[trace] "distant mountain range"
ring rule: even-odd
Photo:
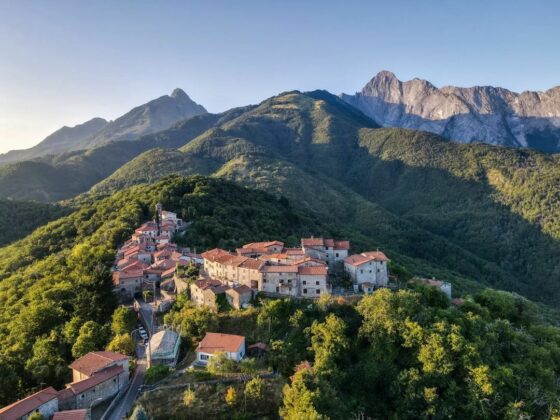
[[[452,140],[467,143],[476,142],[517,147],[527,147],[548,152],[560,152],[560,86],[541,92],[530,92],[516,93],[503,88],[488,86],[478,86],[467,88],[450,86],[438,88],[426,80],[418,79],[402,82],[391,72],[381,71],[360,92],[353,95],[341,94],[342,99],[359,109],[384,127],[400,127],[428,131]]]
[[[204,107],[191,100],[183,90],[177,88],[169,95],[165,95],[135,108],[113,121],[109,122],[101,118],[94,118],[82,124],[71,127],[63,127],[50,135],[34,147],[24,150],[14,150],[0,156],[0,163],[8,163],[37,158],[49,155],[55,155],[85,149],[91,149],[109,142],[134,140],[144,135],[154,133],[169,128],[178,122],[191,117],[208,113]]]

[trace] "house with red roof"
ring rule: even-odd
[[[107,351],[99,351],[97,352],[91,352],[74,361],[69,367],[72,369],[73,381],[65,386],[66,388],[58,392],[59,407],[70,410],[88,408],[97,400],[101,402],[112,397],[129,384],[129,373],[128,356],[119,353]]]
[[[39,413],[45,418],[51,418],[55,412],[59,410],[58,393],[53,387],[48,387],[29,396],[0,409],[0,420],[27,420],[33,413]]]
[[[388,262],[390,261],[384,253],[380,251],[371,251],[358,254],[352,255],[344,259],[344,270],[350,276],[356,290],[360,289],[366,293],[371,293],[375,287],[383,287],[388,285]]]
[[[223,353],[230,359],[239,362],[245,357],[245,337],[239,335],[235,335],[209,332],[198,345],[196,349],[196,362],[202,365],[206,365],[210,359],[218,354]]]
[[[52,420],[91,420],[91,409],[79,409],[77,410],[72,410],[60,411],[54,414]]]

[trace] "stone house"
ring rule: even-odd
[[[245,305],[249,304],[252,298],[252,289],[245,285],[238,285],[240,286],[232,287],[225,291],[226,297],[228,301],[229,305],[237,309],[241,309]]]
[[[263,265],[260,270],[262,274],[262,281],[259,285],[258,290],[268,293],[274,293],[289,296],[298,296],[299,292],[298,275],[298,267],[290,265],[289,266],[273,265]]]
[[[0,420],[27,420],[33,413],[40,413],[43,417],[48,419],[52,417],[55,412],[59,410],[58,392],[52,387],[48,387],[27,397],[17,401],[7,406],[0,409]]]
[[[331,266],[343,261],[348,255],[350,244],[347,240],[340,241],[332,239],[315,238],[302,238],[301,241],[302,248],[305,255],[326,262]]]
[[[59,402],[61,407],[65,409],[78,409],[89,408],[97,401],[100,403],[114,396],[129,383],[129,372],[124,370],[123,365],[115,364],[95,372],[91,377],[67,384],[66,388],[58,393]]]
[[[366,283],[374,287],[380,287],[387,286],[388,282],[388,270],[387,265],[390,260],[386,256],[382,251],[371,251],[349,256],[344,261],[344,267],[345,271],[350,277],[356,290],[361,289],[365,291],[362,285]]]
[[[298,276],[300,284],[301,296],[306,297],[317,297],[324,293],[328,293],[327,276],[328,270],[326,266],[322,265],[309,266],[301,265],[298,268]]]

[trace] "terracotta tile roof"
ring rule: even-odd
[[[206,280],[198,280],[193,283],[199,288],[203,290],[207,288],[216,287],[220,286],[223,284],[218,280],[213,279],[210,279]]]
[[[298,266],[298,274],[303,275],[309,275],[326,276],[327,272],[327,267],[325,266]]]
[[[74,398],[74,394],[70,388],[65,388],[57,392],[58,395],[59,403],[60,404],[64,403]]]
[[[274,254],[269,254],[259,257],[259,259],[264,260],[269,260],[273,259],[284,260],[289,258],[288,254],[284,253],[276,253]]]
[[[96,372],[90,377],[86,379],[68,384],[66,388],[70,388],[75,395],[79,394],[100,384],[115,377],[124,372],[123,366],[119,365],[115,365],[106,368],[100,371]]]
[[[155,231],[157,230],[157,226],[156,224],[152,222],[149,222],[142,225],[135,230],[135,232],[140,233],[144,232]]]
[[[298,272],[298,268],[297,266],[287,265],[265,265],[261,267],[260,271],[264,273],[296,273]]]
[[[149,266],[150,265],[146,264],[139,260],[131,259],[133,260],[129,260],[129,264],[124,266],[119,269],[121,271],[142,270],[148,268]]]
[[[125,280],[138,278],[142,278],[145,270],[131,270],[129,271],[114,272],[113,275],[113,284],[118,285],[120,280]]]
[[[242,285],[231,288],[230,291],[231,293],[235,293],[239,295],[246,294],[250,294],[252,293],[252,289],[245,285]]]
[[[115,352],[105,351],[89,352],[69,365],[70,368],[88,376],[92,375],[94,373],[103,369],[112,363],[118,361],[128,359],[128,356]]]
[[[171,257],[174,251],[170,249],[163,249],[158,251],[153,254],[155,258],[160,258]]]
[[[286,248],[282,251],[288,255],[305,255],[304,251],[300,248]]]
[[[154,268],[162,270],[167,270],[171,268],[175,268],[176,266],[176,261],[169,259],[163,259],[165,260],[160,260],[153,264],[150,268]]]
[[[345,240],[340,241],[331,239],[315,238],[302,238],[301,240],[302,246],[307,247],[331,247],[337,250],[346,250],[350,248],[350,244],[349,241]]]
[[[337,250],[349,250],[350,246],[350,242],[348,240],[345,240],[341,241],[334,241],[334,249]]]
[[[197,345],[197,351],[211,354],[221,352],[237,352],[239,348],[245,341],[245,337],[237,335],[224,334],[218,333],[207,333],[201,342]]]
[[[365,263],[372,261],[382,262],[383,261],[389,261],[389,260],[382,251],[372,251],[370,252],[366,252],[359,254],[352,255],[344,259],[344,263],[354,266],[359,266]]]
[[[293,261],[292,264],[293,265],[300,265],[302,264],[311,262],[316,264],[319,265],[325,265],[327,264],[323,261],[315,258],[309,257],[302,258],[304,259]]]
[[[265,263],[256,259],[247,258],[244,262],[239,265],[239,267],[246,268],[246,269],[259,270],[264,264]]]
[[[217,248],[213,249],[205,252],[201,254],[202,258],[212,261],[215,261],[218,257],[226,255],[235,255],[225,250]]]
[[[383,252],[379,251],[371,251],[367,252],[363,252],[362,255],[363,255],[374,258],[375,261],[390,261],[386,255]]]
[[[54,415],[51,420],[85,420],[88,416],[88,410],[86,409],[81,409],[77,410],[74,410],[60,411],[54,414]]]
[[[302,246],[312,247],[315,246],[324,246],[324,240],[321,238],[302,238],[301,241]]]
[[[248,249],[252,248],[255,249],[273,247],[271,246],[276,246],[283,247],[285,243],[278,241],[267,241],[265,242],[255,242],[243,245],[242,248]]]
[[[33,411],[42,405],[58,397],[57,391],[52,387],[49,387],[0,409],[0,419],[5,420],[15,420]]]

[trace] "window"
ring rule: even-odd
[[[363,274],[363,269],[362,270],[361,268],[360,273]]]
[[[318,281],[316,281],[316,285],[319,285],[321,283]]]
[[[276,288],[276,292],[279,292],[279,287],[277,286]]]
[[[205,354],[200,354],[199,357],[200,360],[209,360],[209,356]]]
[[[303,289],[303,293],[306,294],[307,294],[307,289],[305,289],[307,288]]]
[[[306,280],[303,280],[303,285],[306,285]]]
[[[339,257],[339,253],[337,253],[334,255],[338,258]]]
[[[316,289],[316,294],[320,294],[320,290],[318,289]]]
[[[288,279],[288,283],[292,284],[290,283],[292,283],[292,279]]]

